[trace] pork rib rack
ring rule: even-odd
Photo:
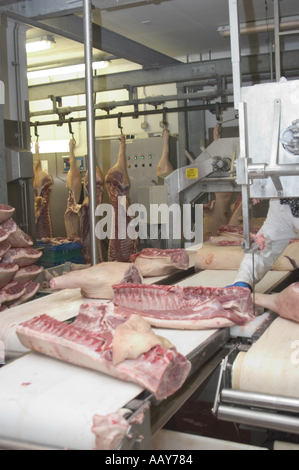
[[[155,395],[158,400],[163,399],[171,395],[182,386],[191,368],[189,361],[174,349],[165,349],[160,346],[156,346],[136,359],[127,359],[117,365],[113,364],[112,344],[115,329],[126,321],[122,316],[115,313],[112,304],[101,305],[93,304],[81,305],[79,314],[75,322],[70,325],[62,323],[46,315],[40,316],[18,326],[17,331],[20,340],[25,347],[82,367],[93,369],[118,378],[122,380],[137,383]]]
[[[253,319],[253,304],[250,290],[238,287],[232,288],[190,287],[146,285],[123,284],[112,287],[114,292],[114,302],[117,312],[130,317],[133,313],[137,313],[147,320],[152,326],[165,328],[201,330],[228,327],[235,325],[243,325]]]

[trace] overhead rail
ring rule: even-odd
[[[168,108],[149,110],[134,112],[121,113],[121,119],[131,117],[135,119],[141,116],[157,115],[159,114],[165,117],[165,109],[168,114],[173,113],[184,113],[188,112],[208,110],[214,113],[220,108],[222,109],[233,108],[235,103],[226,103],[206,104],[200,105],[184,106],[172,108]],[[61,126],[66,123],[68,124],[70,120],[62,119],[55,119],[57,120],[45,121],[38,121],[38,127],[54,125]],[[99,116],[95,116],[95,120],[101,120],[114,119],[119,120],[120,113],[115,114],[110,114]],[[87,117],[81,117],[79,118],[72,118],[71,121],[73,123],[85,122]],[[30,126],[34,128],[35,123],[31,121]]]
[[[143,105],[150,105],[156,108],[161,105],[164,105],[166,102],[188,100],[196,100],[203,99],[208,100],[215,99],[218,97],[231,96],[233,92],[232,90],[227,90],[223,92],[219,92],[216,88],[212,90],[204,90],[192,93],[187,93],[165,96],[156,96],[139,99],[119,101],[103,102],[94,105],[94,110],[102,110],[108,113],[116,108],[123,107]],[[43,110],[32,112],[30,113],[30,117],[43,116],[57,114],[63,118],[69,114],[76,112],[83,112],[87,109],[85,105],[70,107],[71,106],[65,107],[55,105],[55,101],[52,100],[54,104],[52,109]]]

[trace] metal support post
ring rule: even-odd
[[[250,194],[250,190],[248,174],[248,157],[247,140],[247,136],[246,103],[242,102],[239,105],[239,114],[240,136],[240,161],[240,165],[237,164],[237,174],[239,178],[238,172],[241,168],[241,162],[243,167],[242,171],[245,173],[242,176],[242,195],[243,217],[244,239],[245,249],[245,253],[251,249],[250,228],[250,217],[249,210]]]
[[[96,174],[95,151],[95,120],[93,98],[93,80],[92,57],[92,5],[91,0],[83,0],[83,7],[84,33],[85,64],[86,70],[85,80],[86,84],[86,105],[87,127],[88,164],[89,202],[90,237],[91,239],[91,265],[95,265],[99,263],[99,257],[97,247],[97,241],[95,229],[96,223],[96,218],[95,213],[97,204],[96,203]]]
[[[279,0],[274,0],[274,15],[275,37],[275,52],[276,74],[276,81],[279,82],[281,78],[281,68],[280,47],[280,15]]]
[[[239,19],[238,12],[238,0],[229,0],[229,9],[231,37],[232,64],[233,72],[234,98],[235,105],[235,109],[239,109],[239,104],[241,100],[241,94],[242,80],[241,76],[240,51],[240,39]]]

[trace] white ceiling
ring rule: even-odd
[[[93,17],[94,22],[104,27],[153,49],[179,60],[186,61],[189,55],[189,60],[199,60],[200,54],[205,58],[209,57],[216,58],[228,55],[230,50],[230,40],[221,36],[217,31],[219,26],[225,26],[229,24],[229,15],[228,0],[155,0],[151,2],[143,1],[129,5],[125,5],[104,10],[94,10]],[[29,68],[43,64],[56,62],[62,65],[66,62],[75,60],[79,61],[83,59],[83,46],[72,41],[57,36],[55,47],[48,52],[29,54],[28,59]],[[239,0],[240,23],[244,23],[262,20],[274,20],[273,0]],[[268,38],[273,41],[273,33],[265,33],[257,35],[241,36],[241,43],[242,51],[256,53],[258,48],[265,50],[268,46]],[[299,16],[299,0],[280,0],[281,18]],[[295,35],[283,40],[282,44],[284,48],[299,49],[299,35]],[[27,33],[28,38],[36,37],[43,32],[32,28]],[[107,54],[95,51],[97,58]]]

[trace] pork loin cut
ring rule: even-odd
[[[17,271],[13,279],[23,285],[30,281],[34,281],[38,276],[44,269],[43,267],[34,265],[32,265],[27,267],[21,268]]]
[[[12,281],[0,290],[0,304],[6,303],[19,298],[23,295],[24,295],[26,291],[25,287],[18,283],[14,281]]]
[[[0,267],[0,289],[1,289],[11,282],[19,268],[18,265],[12,263],[6,264],[2,264],[1,262]]]
[[[31,248],[11,248],[4,256],[2,262],[5,263],[12,263],[16,264],[20,267],[25,267],[29,266],[33,264],[42,256],[42,252],[40,251],[35,250]]]
[[[50,287],[55,290],[58,289],[70,289],[81,288],[81,292],[84,297],[95,299],[113,299],[113,290],[111,286],[116,283],[135,283],[137,282],[142,283],[142,277],[137,268],[134,264],[111,262],[102,263],[81,271],[74,271],[60,277],[52,279],[50,282]]]
[[[253,319],[253,303],[249,289],[239,288],[184,287],[176,286],[136,285],[113,285],[114,295],[114,302],[117,313],[128,317],[137,312],[153,326],[165,328],[199,330],[228,327],[235,325],[243,325]]]
[[[9,308],[11,308],[22,304],[27,302],[33,298],[37,293],[39,289],[40,285],[39,283],[35,283],[31,281],[30,281],[25,284],[24,285],[25,291],[23,295],[16,300],[13,301],[8,303]]]
[[[93,304],[81,305],[77,320],[72,324],[65,324],[45,315],[33,319],[17,327],[17,333],[20,340],[25,347],[76,365],[96,370],[123,380],[133,382],[148,390],[155,395],[157,399],[163,399],[171,395],[182,386],[190,370],[191,365],[184,356],[172,349],[165,349],[160,346],[156,346],[136,359],[127,359],[120,364],[114,365],[112,347],[114,332],[117,326],[124,323],[124,319],[116,315],[112,304],[101,305]]]
[[[8,205],[2,204],[0,204],[0,223],[1,223],[7,220],[12,217],[16,209]]]
[[[0,262],[1,260],[5,254],[11,247],[10,242],[9,244],[8,240],[4,240],[6,241],[0,242]]]
[[[4,231],[6,231],[9,235],[8,240],[13,248],[25,248],[29,247],[33,245],[33,241],[31,237],[21,230],[15,222],[11,219],[9,219],[1,224],[2,227]]]
[[[187,251],[183,249],[174,249],[166,250],[152,249],[148,248],[141,251],[141,252],[131,256],[130,261],[134,262],[143,277],[151,277],[168,275],[180,270],[187,270],[189,267],[189,256]]]

